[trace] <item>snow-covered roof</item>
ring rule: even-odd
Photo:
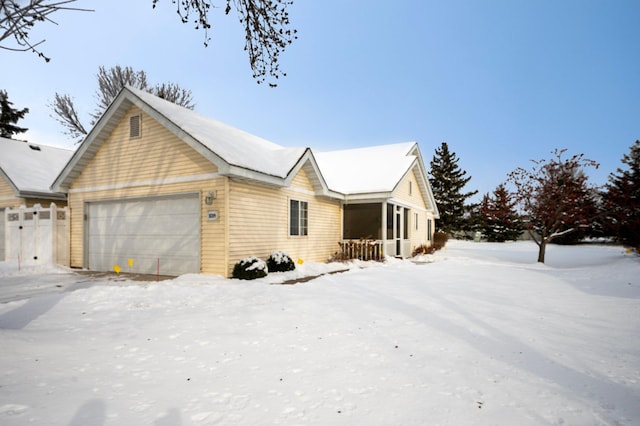
[[[285,147],[220,122],[183,107],[157,97],[147,92],[129,87],[122,90],[97,123],[53,184],[54,189],[65,191],[88,163],[131,107],[135,105],[217,166],[220,174],[270,185],[285,187],[290,185],[295,174],[302,168],[307,172],[317,194],[346,200],[349,196],[382,198],[389,197],[403,177],[414,167],[421,168],[419,186],[428,199],[432,198],[417,143],[411,142],[327,152],[318,152],[307,147]]]
[[[4,138],[0,138],[0,170],[19,197],[25,197],[64,198],[64,194],[56,193],[50,189],[51,184],[73,154],[73,150],[31,143],[24,141]]]
[[[402,143],[325,152],[313,152],[316,160],[329,189],[346,195],[358,193],[387,193],[393,191],[397,184],[413,165],[417,157],[409,154],[416,146],[415,142]]]
[[[278,177],[285,178],[304,153],[307,148],[293,147],[295,148],[284,147],[262,138],[230,126],[173,103],[157,97],[147,92],[129,87],[128,90],[192,137],[223,159],[228,164]]]

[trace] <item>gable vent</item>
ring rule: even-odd
[[[135,115],[130,117],[130,138],[136,138],[141,136],[141,119],[140,115]]]

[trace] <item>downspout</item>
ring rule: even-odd
[[[225,217],[224,226],[224,276],[226,277],[230,276],[229,265],[229,248],[230,241],[229,236],[230,232],[229,232],[231,220],[230,215],[230,185],[229,183],[230,179],[227,175],[224,178],[224,204],[225,202],[224,211],[224,219]]]
[[[382,240],[382,251],[383,257],[384,259],[387,255],[387,249],[386,245],[387,237],[387,202],[383,200],[382,205],[382,219],[381,223],[382,228],[381,232]]]

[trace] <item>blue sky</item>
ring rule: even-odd
[[[589,172],[593,184],[605,184],[608,175],[622,165],[620,160],[640,134],[640,0],[467,0],[435,1],[326,0],[320,1],[297,0],[289,9],[293,26],[300,36],[281,56],[281,67],[287,74],[276,89],[256,84],[248,64],[242,30],[234,16],[224,16],[222,8],[211,12],[213,25],[209,47],[203,47],[203,34],[178,21],[172,1],[162,0],[154,11],[149,0],[79,0],[76,6],[96,9],[93,13],[66,12],[53,15],[59,25],[43,24],[33,32],[32,39],[47,38],[42,50],[53,59],[49,64],[31,54],[0,51],[0,84],[16,107],[30,107],[30,113],[20,124],[31,130],[23,136],[32,142],[71,147],[47,106],[57,92],[70,94],[85,115],[95,107],[96,75],[99,66],[123,65],[146,70],[151,83],[173,81],[193,92],[197,111],[280,144],[328,150],[417,140],[427,165],[442,140],[461,158],[459,164],[472,178],[467,188],[490,193],[515,167],[529,167],[531,159],[549,158],[554,148],[567,148],[569,154],[582,153],[602,164],[599,170]]]

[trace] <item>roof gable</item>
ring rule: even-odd
[[[60,190],[68,190],[71,183],[88,163],[121,120],[132,105],[135,105],[217,166],[221,174],[239,178],[258,181],[266,184],[283,185],[290,173],[302,159],[307,149],[284,147],[207,117],[188,109],[159,98],[146,92],[126,86],[119,94],[96,124],[54,183],[54,187]]]
[[[142,90],[128,88],[126,89],[154,110],[208,149],[215,153],[223,160],[230,165],[282,178],[286,177],[289,172],[305,151],[305,148],[296,147],[292,148],[284,147],[262,138],[210,118],[188,109],[162,99]]]
[[[330,189],[347,195],[361,193],[384,193],[393,191],[416,160],[415,156],[409,154],[412,148],[416,146],[415,142],[403,143],[352,149],[315,153],[321,171]]]
[[[52,191],[50,187],[55,178],[73,154],[73,150],[30,143],[23,141],[4,138],[0,138],[0,172],[5,179],[19,197],[38,197],[60,199],[65,199],[64,194]]]
[[[321,173],[329,190],[344,194],[346,199],[385,198],[390,198],[408,174],[413,171],[416,177],[418,186],[427,205],[438,216],[437,207],[433,196],[419,148],[416,142],[401,143],[326,152],[315,153]]]

